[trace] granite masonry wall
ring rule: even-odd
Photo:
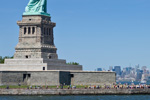
[[[74,85],[104,85],[104,84],[108,85],[112,84],[116,82],[116,74],[113,72],[99,72],[85,71],[79,71],[77,72],[73,71],[69,73],[72,75],[71,80],[71,84]]]
[[[26,85],[26,82],[24,82],[23,75],[28,73],[26,72],[12,72],[6,71],[2,72],[1,70],[0,74],[1,78],[0,76],[0,81],[1,83],[0,84],[3,85],[18,85],[18,83],[20,83],[24,85]]]
[[[4,71],[0,72],[0,84],[3,85],[18,85],[20,83],[23,85],[59,85],[59,71],[41,71],[37,72],[27,71],[29,72],[23,71]]]
[[[44,71],[46,72],[42,71],[44,72],[41,71],[39,72],[31,72],[31,78],[28,83],[28,85],[59,85],[59,71]]]
[[[114,72],[100,72],[76,71],[1,71],[0,74],[0,84],[3,85],[18,85],[20,82],[23,85],[57,85],[63,84],[68,85],[102,85],[107,84],[109,85],[116,82],[115,78],[116,76]]]

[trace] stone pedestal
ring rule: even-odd
[[[32,15],[28,16],[23,16],[23,17],[22,21],[18,21],[17,24],[18,24],[20,28],[19,37],[19,42],[16,47],[15,49],[16,51],[14,57],[14,58],[19,59],[35,59],[39,58],[52,59],[58,59],[57,53],[57,49],[54,44],[53,29],[54,28],[56,24],[52,22],[51,23],[50,17],[47,16],[37,15],[34,16]]]
[[[37,59],[7,59],[5,60],[5,64],[0,64],[0,70],[3,71],[40,71],[55,70],[82,70],[82,66],[80,65],[67,65],[65,60],[55,59],[46,59],[41,58]]]
[[[6,59],[4,65],[0,65],[0,70],[5,71],[9,70],[10,71],[36,71],[55,70],[82,70],[82,66],[80,65],[67,65],[65,60],[62,60],[58,59],[57,50],[57,49],[54,44],[53,29],[56,25],[55,23],[51,22],[51,18],[49,16],[37,15],[25,15],[27,16],[23,16],[22,21],[18,21],[17,24],[18,24],[20,29],[19,34],[19,42],[17,45],[15,49],[16,51],[14,55],[14,59]]]

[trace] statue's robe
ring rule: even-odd
[[[48,1],[44,0],[30,0],[25,10],[27,12],[48,12],[46,11],[47,7],[46,9],[46,2]]]

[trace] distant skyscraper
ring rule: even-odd
[[[97,71],[102,71],[102,68],[97,68]]]
[[[132,67],[126,67],[126,74],[130,74],[131,70],[132,70]]]
[[[147,67],[146,66],[142,66],[142,69],[143,71],[147,69]]]
[[[114,71],[115,71],[117,75],[121,75],[121,66],[114,66]]]
[[[113,71],[113,67],[111,66],[109,66],[109,71]]]
[[[139,69],[140,67],[139,63],[138,65],[135,66],[136,69]]]
[[[140,70],[138,73],[137,71],[136,81],[141,81],[142,76],[142,72]]]
[[[148,67],[144,66],[142,68],[144,74],[148,73],[147,72],[147,68]]]

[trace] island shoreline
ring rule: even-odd
[[[2,96],[6,95],[17,96],[36,96],[40,95],[47,96],[56,96],[61,95],[59,96],[74,95],[149,95],[150,93],[150,89],[0,89],[0,95]]]

